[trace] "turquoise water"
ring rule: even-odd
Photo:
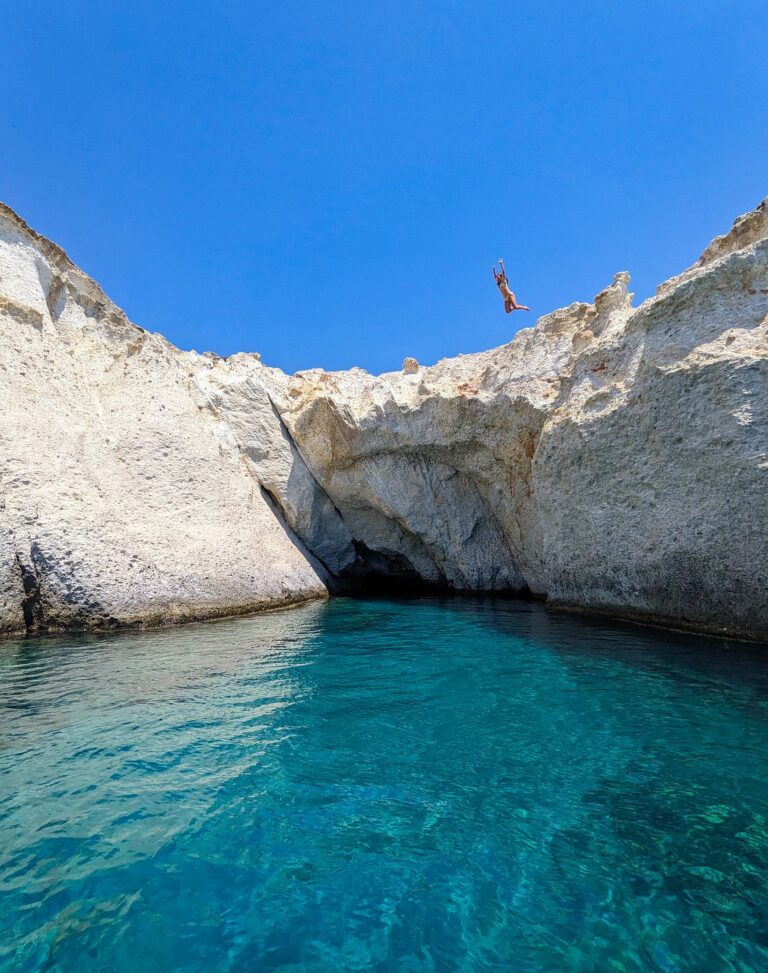
[[[748,971],[768,969],[768,667],[764,650],[560,615],[522,602],[468,600],[360,601],[342,599],[254,618],[123,636],[44,639],[0,643],[0,969],[18,971],[464,971]]]

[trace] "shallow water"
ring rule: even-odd
[[[768,970],[768,650],[562,616],[522,602],[469,600],[357,601],[343,599],[254,618],[123,636],[28,640],[0,643],[0,969],[67,971],[571,971],[736,971]]]

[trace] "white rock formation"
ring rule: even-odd
[[[160,622],[235,613],[323,594],[326,586],[298,541],[286,532],[238,445],[232,427],[220,418],[207,391],[207,374],[217,367],[217,359],[179,351],[165,340],[131,325],[94,283],[71,264],[61,250],[34,234],[8,209],[0,211],[0,391],[3,402],[0,437],[0,630]],[[278,444],[283,436],[277,416],[263,414],[265,446],[270,435]]]
[[[695,266],[660,287],[655,297],[633,310],[625,272],[591,304],[575,304],[547,315],[502,348],[375,377],[359,369],[334,373],[312,370],[288,376],[245,354],[226,359],[183,352],[131,325],[90,279],[7,209],[0,211],[0,385],[5,406],[0,424],[0,628],[148,622],[223,614],[322,594],[326,587],[388,578],[480,591],[529,591],[560,605],[717,632],[768,639],[768,206],[764,203],[710,245]]]

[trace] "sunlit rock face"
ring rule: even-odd
[[[0,627],[98,625],[209,616],[386,582],[464,590],[531,592],[556,604],[710,631],[768,638],[768,495],[767,368],[768,358],[768,206],[764,203],[710,245],[694,267],[660,287],[655,297],[633,309],[625,272],[591,304],[577,304],[551,313],[498,349],[382,375],[311,370],[288,376],[247,354],[226,359],[183,352],[133,326],[57,248],[36,235],[7,209],[0,215],[0,381],[7,406],[0,421],[3,497],[0,513]]]
[[[216,366],[209,358],[179,351],[158,335],[149,334],[130,324],[94,283],[71,264],[62,251],[36,235],[8,210],[0,211],[0,629],[9,630],[152,623],[228,614],[325,593],[324,583],[300,542],[286,532],[238,445],[231,426],[221,418],[203,390],[200,376]],[[281,424],[275,416],[268,433],[279,442]]]

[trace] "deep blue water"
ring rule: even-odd
[[[66,637],[0,643],[0,969],[18,971],[405,971],[696,971],[768,971],[768,650],[581,619],[520,602],[470,600],[366,601],[339,600],[253,618],[113,637]]]

